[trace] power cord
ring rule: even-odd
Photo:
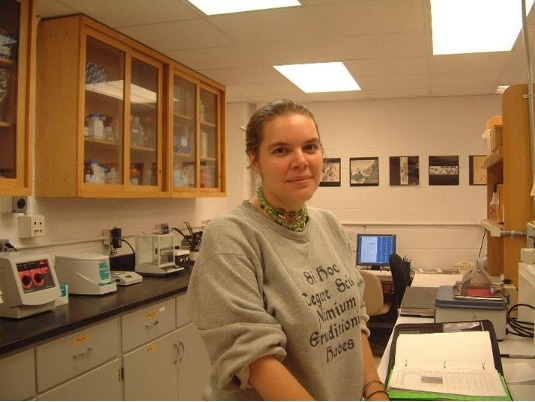
[[[126,239],[121,237],[120,239],[119,237],[120,240],[125,242],[130,248],[132,251],[134,255],[135,253],[135,252],[132,246]]]
[[[518,310],[518,307],[527,307],[533,310],[535,310],[534,306],[527,304],[522,303],[511,306],[507,313],[506,319],[507,323],[511,328],[511,330],[507,329],[507,333],[508,333],[522,337],[533,338],[534,336],[534,323],[525,321],[518,320],[517,318],[511,317],[511,313],[516,310]]]
[[[19,251],[6,239],[4,239],[0,241],[0,252],[15,252]]]
[[[486,236],[487,232],[487,230],[484,230],[484,231],[481,244],[479,254],[478,261],[481,257],[481,253],[483,248],[484,240]]]

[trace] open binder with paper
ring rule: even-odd
[[[443,332],[418,331],[413,328],[396,330],[395,354],[394,364],[390,366],[387,390],[392,399],[407,399],[416,400],[420,399],[483,400],[511,400],[501,372],[501,363],[497,369],[495,362],[496,358],[492,337],[493,332],[478,330]]]

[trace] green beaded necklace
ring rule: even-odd
[[[260,207],[266,211],[275,221],[275,222],[283,227],[292,231],[299,232],[303,231],[308,220],[308,212],[306,204],[298,211],[293,211],[287,212],[283,209],[277,208],[272,205],[265,199],[263,188],[264,187],[260,186],[255,190],[260,202]]]

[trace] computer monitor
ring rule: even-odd
[[[380,269],[381,266],[389,266],[389,259],[390,255],[396,252],[396,235],[390,234],[357,234],[357,265],[364,265],[371,266],[372,269]]]

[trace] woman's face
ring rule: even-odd
[[[252,165],[255,170],[262,178],[265,198],[274,206],[289,211],[297,211],[312,197],[320,182],[323,160],[319,135],[313,120],[308,116],[297,114],[279,116],[265,124],[263,130],[263,140],[258,150],[258,155],[250,156]]]

